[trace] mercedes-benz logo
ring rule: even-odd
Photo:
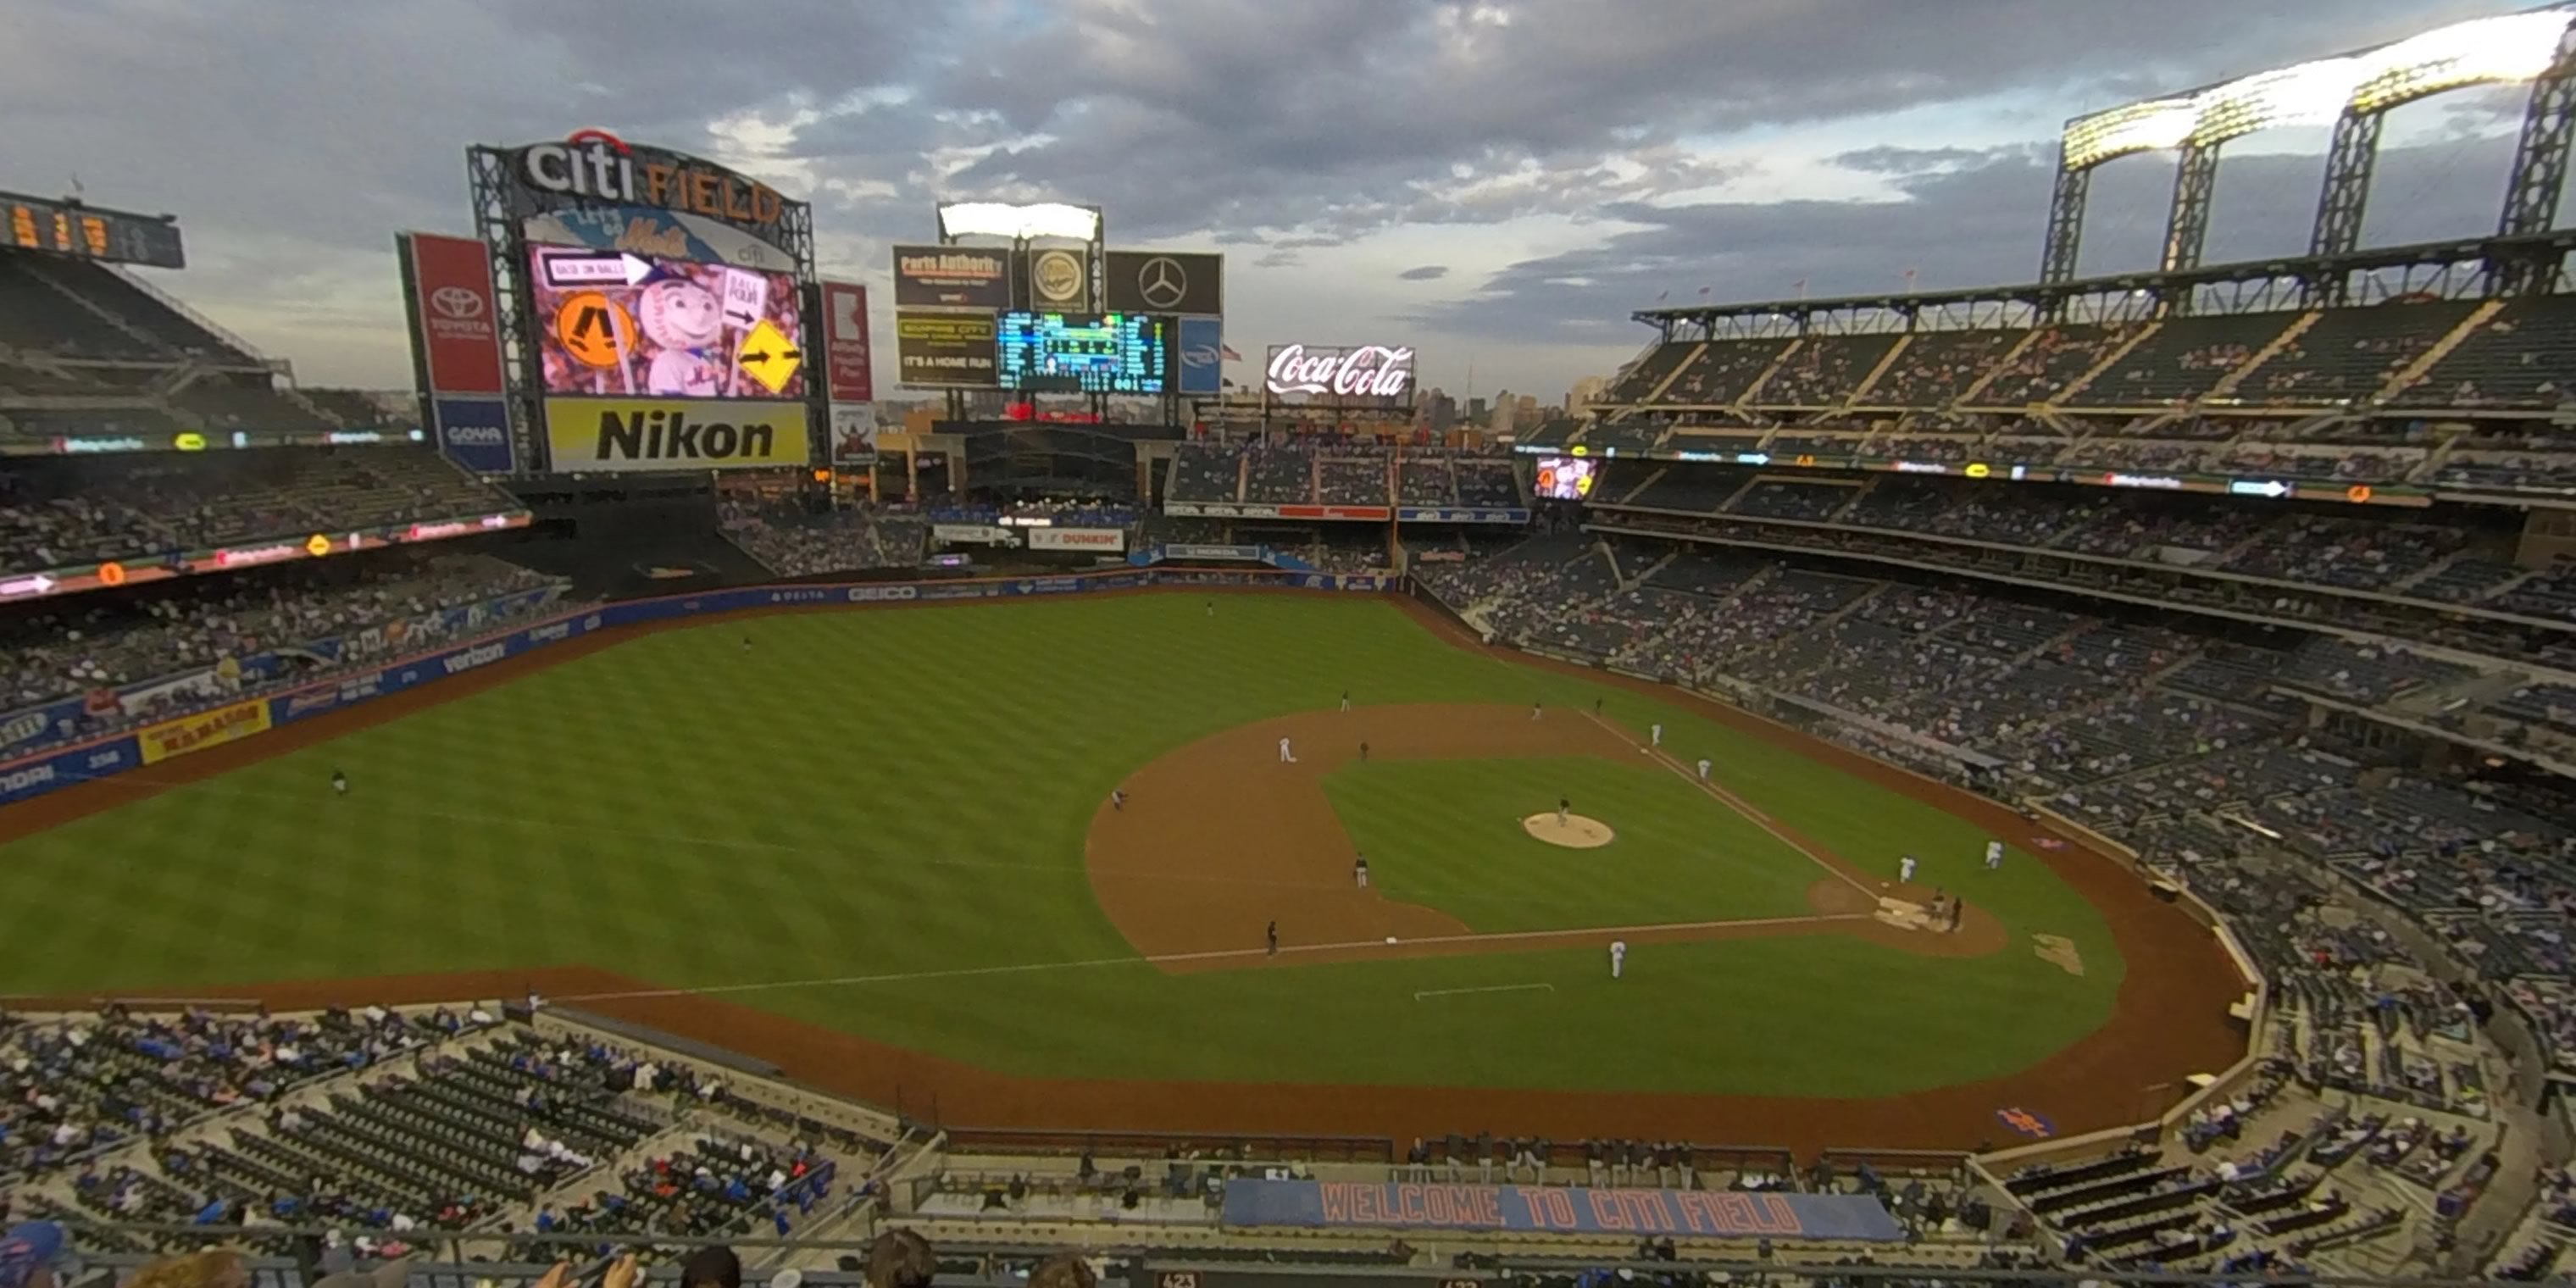
[[[1168,256],[1155,256],[1144,262],[1137,275],[1139,297],[1152,309],[1169,309],[1178,305],[1188,292],[1188,277],[1186,271],[1178,261]]]
[[[431,307],[440,315],[455,320],[468,320],[480,317],[484,312],[484,303],[479,293],[465,286],[445,286],[434,289],[430,296]]]

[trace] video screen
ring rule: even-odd
[[[1541,499],[1564,500],[1581,500],[1587,498],[1594,484],[1596,462],[1590,458],[1567,457],[1543,457],[1538,460],[1534,491]]]
[[[557,395],[796,400],[805,397],[805,327],[794,276],[719,264],[645,257],[623,252],[540,246],[531,249],[531,289],[546,392]]]
[[[1002,388],[1025,392],[1080,392],[1114,394],[1159,394],[1165,390],[1170,365],[1170,319],[1142,314],[1080,314],[1009,312],[1000,315],[998,328],[999,382]]]

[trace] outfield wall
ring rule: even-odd
[[[0,763],[0,806],[79,784],[141,769],[191,753],[247,739],[294,722],[445,679],[509,658],[588,635],[679,618],[776,607],[873,606],[1037,597],[1166,586],[1256,586],[1317,591],[1377,593],[1397,589],[1399,576],[1236,569],[1212,570],[1153,567],[1068,576],[749,587],[604,604],[562,613],[524,626],[332,677],[266,696],[217,703],[128,731]]]

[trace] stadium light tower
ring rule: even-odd
[[[2075,118],[2066,124],[2040,269],[2044,284],[2075,279],[2091,170],[2106,162],[2139,152],[2178,150],[2177,171],[2160,265],[2165,272],[2198,268],[2212,210],[2221,147],[2229,141],[2272,126],[2333,123],[2334,135],[2311,238],[2310,254],[2331,255],[2357,250],[2385,112],[2409,102],[2472,85],[2534,82],[2499,232],[2541,232],[2553,224],[2576,120],[2576,47],[2571,47],[2571,7],[2564,5],[2466,21],[2379,47],[2267,71],[2179,95],[2146,100]]]

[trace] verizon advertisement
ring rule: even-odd
[[[1124,553],[1126,543],[1125,529],[1033,528],[1024,531],[1028,549],[1039,551],[1067,551],[1106,554]]]
[[[1415,349],[1375,345],[1328,347],[1289,344],[1270,348],[1265,375],[1265,392],[1274,399],[1306,401],[1406,401],[1413,391]]]
[[[821,284],[825,317],[825,336],[829,397],[832,404],[873,402],[869,316],[865,286],[853,283],[826,281]]]
[[[501,395],[506,392],[489,258],[486,246],[480,240],[407,232],[398,237],[398,250],[410,290],[414,352],[427,389],[434,394]]]

